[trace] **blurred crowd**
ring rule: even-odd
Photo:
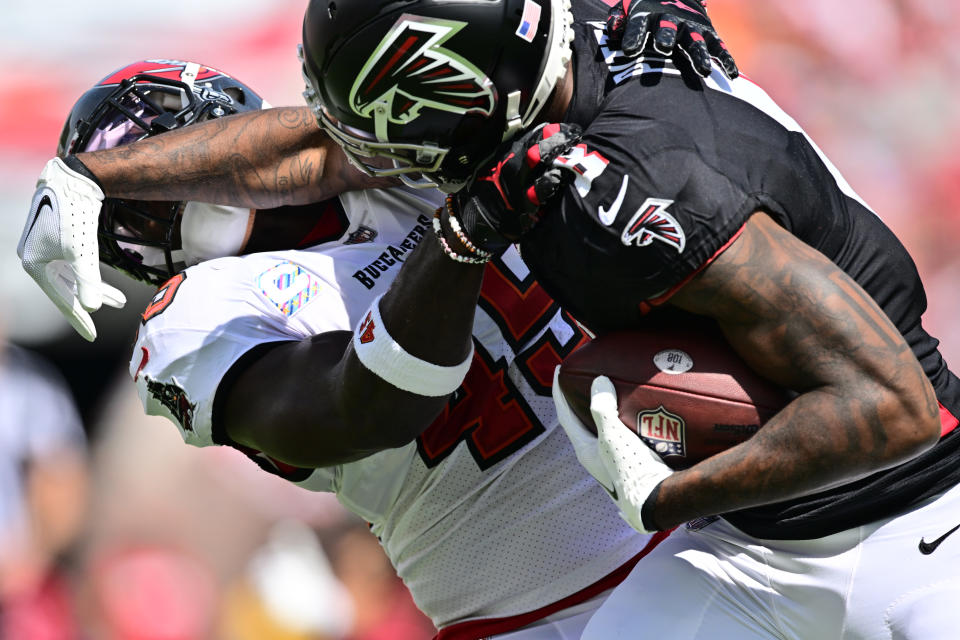
[[[19,329],[43,324],[5,287],[0,292],[0,390],[0,638],[15,640],[412,640],[431,638],[434,629],[418,612],[364,523],[347,514],[334,497],[302,491],[262,472],[242,456],[227,450],[196,450],[183,445],[173,427],[162,420],[144,417],[125,369],[137,315],[149,293],[132,290],[127,310],[99,312],[102,338],[93,346],[70,334],[64,322],[43,335]],[[960,361],[960,298],[955,294],[960,267],[960,154],[960,37],[960,4],[938,0],[709,0],[709,11],[744,73],[767,90],[798,121],[840,169],[853,187],[901,237],[919,265],[929,294],[928,329],[942,339],[947,361]],[[263,91],[297,99],[299,75],[293,53],[301,12],[294,12],[246,37],[242,59],[199,57],[259,87],[257,73],[283,68],[286,85]],[[40,129],[16,132],[35,147],[25,155],[32,173],[25,186],[0,190],[0,199],[15,192],[14,202],[3,202],[4,279],[27,278],[8,267],[35,176],[53,148],[62,118]],[[76,92],[59,96],[55,111],[65,114],[75,96],[107,71],[155,51],[117,59],[76,82]],[[19,159],[6,130],[0,143],[0,166],[10,166]],[[163,55],[195,56],[165,47]],[[6,121],[0,99],[0,126]],[[279,3],[296,9],[303,2]]]
[[[120,371],[95,411],[96,429],[84,428],[72,390],[48,358],[8,343],[0,354],[0,639],[26,640],[427,640],[435,630],[416,608],[366,524],[345,512],[332,496],[306,492],[262,472],[244,456],[229,449],[190,449],[164,420],[143,417],[135,392]]]
[[[960,156],[955,152],[960,141],[960,4],[944,0],[808,0],[799,4],[788,0],[710,0],[707,7],[744,73],[763,87],[808,133],[838,167],[850,184],[902,239],[916,261],[927,288],[929,306],[924,325],[942,340],[947,363],[960,361],[960,300],[956,294],[960,255],[955,247],[960,237]]]
[[[94,619],[107,622],[110,632],[97,636],[111,640],[151,640],[157,638],[240,640],[397,640],[430,638],[433,626],[419,614],[366,524],[347,513],[331,495],[309,493],[263,472],[244,456],[227,448],[203,450],[186,447],[165,420],[144,419],[134,394],[117,393],[105,416],[101,442],[92,461],[99,480],[90,493],[100,498],[91,503],[84,576]],[[175,615],[184,625],[178,636],[142,635],[149,622],[167,622]],[[133,583],[144,589],[131,601]],[[169,611],[158,610],[157,601],[164,603]]]

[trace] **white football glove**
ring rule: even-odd
[[[644,503],[663,480],[673,472],[652,449],[626,427],[619,417],[616,390],[609,378],[602,376],[595,378],[591,386],[591,413],[597,428],[597,436],[593,435],[569,407],[558,384],[559,366],[554,374],[553,395],[560,423],[573,445],[578,461],[605,488],[619,508],[621,517],[640,533],[651,533],[658,530],[653,522],[644,524],[641,514]]]
[[[599,456],[598,443],[598,438],[588,429],[571,409],[560,387],[559,380],[560,366],[556,366],[554,374],[552,393],[559,421],[572,445],[579,463],[612,495],[614,489],[613,481]]]
[[[97,237],[98,221],[104,194],[94,181],[69,168],[60,157],[48,161],[38,180],[28,216],[17,250],[24,269],[39,285],[79,334],[91,342],[97,335],[90,313],[104,304],[119,309],[127,302],[122,292],[101,281]]]

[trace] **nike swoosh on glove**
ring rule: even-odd
[[[98,221],[104,194],[98,184],[82,172],[89,173],[79,160],[69,156],[67,160],[56,158],[49,161],[39,177],[17,251],[25,271],[32,277],[80,335],[92,342],[96,337],[96,329],[90,314],[105,304],[119,309],[127,302],[123,293],[101,280],[97,236]]]
[[[686,56],[698,74],[706,78],[712,72],[711,57],[716,58],[726,76],[732,80],[740,74],[733,57],[717,33],[707,13],[705,0],[620,0],[612,6],[607,18],[606,29],[609,45],[614,48],[619,47],[625,56],[632,58],[638,56],[647,46],[668,57],[677,49]]]
[[[560,424],[573,445],[578,461],[606,490],[620,510],[621,517],[640,533],[651,533],[660,529],[651,521],[644,523],[644,505],[665,478],[674,472],[637,435],[631,432],[619,418],[616,393],[613,383],[605,376],[596,377],[591,386],[591,413],[597,428],[597,436],[593,435],[569,407],[558,382],[559,366],[555,370],[552,392]]]

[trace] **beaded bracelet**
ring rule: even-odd
[[[463,231],[453,209],[453,195],[447,194],[445,202],[451,230],[462,244],[472,253],[480,257],[488,260],[492,257],[492,253],[477,247],[472,243]]]
[[[438,207],[435,212],[432,221],[435,234],[445,255],[458,262],[468,264],[483,264],[488,263],[493,254],[489,254],[485,257],[479,257],[465,256],[454,251],[449,245],[444,236],[440,221],[440,216],[442,211],[442,207]]]

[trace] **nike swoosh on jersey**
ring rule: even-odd
[[[618,214],[624,200],[629,180],[629,175],[625,174],[623,178],[622,184],[617,196],[609,210],[601,205],[598,210],[598,216],[602,224],[609,227],[614,221]]]
[[[960,525],[957,525],[938,538],[928,543],[922,537],[918,547],[919,550],[922,554],[927,555],[932,554],[943,541],[949,536],[960,529]]]

